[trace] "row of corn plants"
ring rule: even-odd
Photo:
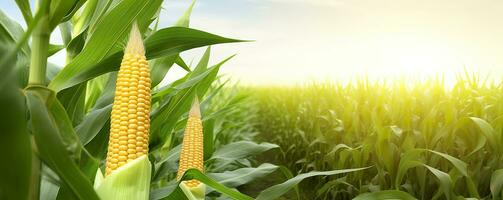
[[[244,41],[223,37],[188,27],[194,1],[172,27],[158,27],[163,0],[38,0],[34,6],[27,0],[15,0],[26,22],[26,29],[0,11],[0,73],[3,77],[0,81],[1,94],[0,101],[2,133],[0,137],[0,146],[4,160],[0,166],[0,199],[135,199],[254,199],[239,189],[277,172],[284,176],[253,195],[259,200],[276,199],[293,189],[298,192],[297,184],[308,177],[337,175],[370,169],[366,167],[316,172],[308,172],[295,176],[285,167],[257,161],[254,157],[279,147],[269,142],[256,143],[251,140],[256,133],[251,121],[253,114],[245,113],[249,95],[226,85],[218,76],[219,68],[232,57],[210,66],[211,45]],[[206,46],[206,51],[194,66],[186,64],[180,53],[187,50]],[[185,76],[166,85],[159,85],[172,67],[180,67],[187,71]],[[48,62],[47,58],[60,51],[66,51],[66,64],[60,67]],[[50,37],[58,26],[64,44],[50,44]]]
[[[278,144],[280,148],[279,152],[268,155],[270,162],[287,166],[293,173],[302,173],[308,171],[373,166],[371,169],[344,175],[325,177],[319,177],[306,181],[301,192],[304,198],[313,197],[317,199],[350,199],[362,194],[359,198],[367,198],[376,197],[384,199],[400,193],[404,195],[401,199],[502,199],[503,177],[503,83],[491,83],[471,74],[462,74],[452,88],[446,85],[441,77],[421,81],[399,80],[390,82],[382,81],[369,81],[364,78],[348,84],[330,83],[316,83],[292,87],[258,88],[251,89],[256,95],[258,109],[255,124],[262,139]]]

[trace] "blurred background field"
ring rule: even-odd
[[[374,166],[370,169],[341,176],[319,177],[303,182],[300,188],[302,199],[313,197],[317,199],[350,199],[363,192],[393,189],[406,191],[419,199],[456,199],[461,196],[466,197],[482,198],[490,196],[491,177],[503,166],[502,154],[503,108],[503,88],[501,83],[490,83],[475,75],[462,75],[453,87],[446,87],[441,78],[412,82],[406,80],[396,81],[376,82],[360,79],[347,85],[335,82],[316,83],[287,87],[252,87],[243,89],[249,94],[248,108],[242,111],[254,116],[250,122],[258,133],[255,140],[271,142],[280,145],[279,149],[270,152],[259,158],[272,163],[287,166],[293,173]]]

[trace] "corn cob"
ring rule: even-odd
[[[150,87],[151,83],[148,63],[146,59],[141,35],[136,24],[134,24],[130,34],[129,38],[118,74],[116,85],[115,96],[111,114],[111,125],[108,149],[106,163],[106,175],[110,175],[114,170],[139,157],[148,154],[148,144],[150,124]]]
[[[203,130],[201,118],[200,109],[199,103],[197,97],[193,103],[188,118],[186,127],[183,138],[181,154],[180,155],[179,167],[177,175],[177,179],[179,182],[186,170],[194,168],[204,172],[203,153],[204,150],[203,145]],[[201,183],[195,179],[191,180],[185,181],[185,183],[189,188],[196,187]]]

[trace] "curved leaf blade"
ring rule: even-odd
[[[340,170],[326,171],[314,171],[298,175],[293,178],[286,181],[280,184],[275,185],[261,192],[257,198],[255,199],[260,200],[270,200],[277,199],[287,192],[303,180],[310,177],[317,176],[327,176],[340,174],[358,171],[364,170],[369,168],[371,167],[367,167],[363,168],[345,169]]]
[[[28,105],[31,116],[30,120],[34,131],[34,135],[41,158],[60,176],[71,189],[76,196],[82,199],[98,200],[99,199],[90,182],[79,169],[68,153],[68,151],[63,143],[63,140],[60,136],[56,123],[52,118],[45,102],[44,98],[48,98],[48,96],[52,94],[46,94],[47,91],[34,89],[30,89],[26,91]]]
[[[195,169],[188,169],[182,178],[182,180],[188,180],[195,179],[214,189],[219,192],[224,194],[234,199],[239,200],[252,200],[254,199],[250,197],[239,192],[235,190],[233,190],[217,182],[201,172],[199,170]]]
[[[369,193],[364,193],[352,199],[355,200],[398,200],[396,199],[405,200],[416,200],[416,198],[405,192],[397,190],[383,190],[385,191],[381,191]]]
[[[199,47],[216,44],[236,42],[242,42],[239,40],[226,38],[209,33],[193,29],[181,27],[171,27],[157,31],[145,40],[146,55],[147,59],[153,59],[165,56],[175,55],[183,51]],[[107,57],[98,59],[91,57],[97,55],[91,55],[89,59],[82,57],[92,53],[81,53],[68,65],[61,71],[49,85],[50,88],[58,92],[69,87],[93,78],[105,73],[118,70],[123,56],[123,51],[116,51]]]

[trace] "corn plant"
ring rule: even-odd
[[[242,113],[243,108],[235,107],[246,98],[231,93],[221,94],[224,84],[215,83],[220,68],[230,57],[212,66],[209,65],[210,45],[243,41],[223,37],[188,27],[194,1],[172,27],[157,27],[163,0],[106,0],[39,0],[32,14],[30,1],[18,0],[17,3],[28,27],[24,28],[0,11],[1,47],[0,71],[5,77],[0,83],[3,94],[0,98],[1,122],[4,132],[0,140],[6,164],[2,164],[0,199],[191,199],[216,198],[253,199],[239,191],[239,187],[265,177],[274,172],[283,171],[288,180],[272,186],[257,194],[257,199],[275,199],[286,193],[307,177],[336,175],[369,169],[369,167],[306,173],[293,177],[286,168],[268,163],[259,163],[254,157],[279,146],[268,142],[257,143],[250,140],[255,135],[250,126],[238,121],[231,113]],[[187,50],[208,45],[206,52],[195,66],[187,65],[180,53]],[[173,65],[188,71],[185,76],[166,85],[159,85]],[[47,61],[48,57],[59,51],[66,51],[66,65],[58,66]],[[57,26],[64,40],[62,44],[50,44],[50,37]]]
[[[255,123],[262,139],[280,145],[281,152],[272,156],[268,161],[286,166],[295,173],[301,173],[313,170],[322,170],[361,167],[373,165],[371,169],[340,176],[320,177],[306,181],[302,188],[304,198],[329,199],[380,199],[393,197],[397,199],[462,199],[466,198],[485,199],[501,199],[502,192],[501,175],[503,167],[502,151],[503,83],[488,82],[476,75],[460,75],[454,86],[446,86],[441,77],[411,83],[404,80],[373,82],[363,78],[349,84],[331,83],[318,83],[304,86],[267,88],[251,88],[256,95],[258,109]]]

